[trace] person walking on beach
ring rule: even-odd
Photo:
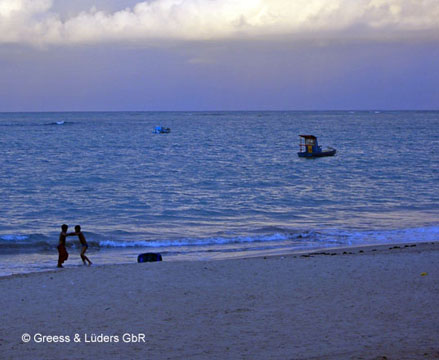
[[[75,233],[73,233],[73,234],[77,235],[79,239],[82,246],[82,247],[80,255],[85,266],[86,264],[87,261],[89,266],[93,263],[89,260],[89,259],[85,254],[85,253],[88,248],[88,244],[84,235],[81,229],[80,225],[76,225],[75,228]]]
[[[59,236],[59,243],[57,247],[59,255],[57,268],[63,268],[62,264],[68,259],[68,253],[66,249],[66,237],[68,236],[67,232],[68,228],[68,225],[64,224],[61,227],[62,230]]]

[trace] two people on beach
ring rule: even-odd
[[[69,236],[78,236],[81,246],[81,251],[80,256],[85,266],[88,262],[89,267],[92,263],[89,259],[85,254],[85,253],[88,248],[88,244],[79,224],[75,226],[75,232],[67,233],[68,225],[64,224],[61,227],[62,230],[59,236],[58,252],[59,254],[58,263],[57,267],[62,268],[62,264],[68,259],[68,253],[66,247],[66,238]]]

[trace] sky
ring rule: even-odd
[[[148,0],[0,0],[0,111],[56,111],[257,110],[396,110],[439,110],[439,0]]]

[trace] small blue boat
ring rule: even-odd
[[[323,150],[322,150],[321,146],[318,145],[318,141],[316,136],[312,135],[300,135],[300,145],[299,143],[300,150],[298,153],[298,157],[312,158],[330,156],[334,156],[336,153],[336,149],[329,147]]]
[[[170,133],[171,131],[171,129],[169,128],[165,128],[160,126],[156,126],[153,132],[153,133],[157,134],[161,134]]]

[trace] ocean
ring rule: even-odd
[[[80,224],[90,246],[87,254],[95,265],[137,262],[137,254],[145,252],[161,252],[164,261],[209,260],[289,253],[318,248],[411,242],[439,241],[439,112],[432,111],[226,112],[79,112],[49,113],[0,113],[0,276],[54,269],[57,261],[57,244],[61,224],[66,223],[72,232],[74,225]],[[334,157],[308,159],[298,158],[299,134],[314,134],[322,147],[331,146],[338,150]],[[69,257],[65,267],[81,266],[78,237],[68,237]],[[154,134],[155,126],[170,127],[170,134]]]

